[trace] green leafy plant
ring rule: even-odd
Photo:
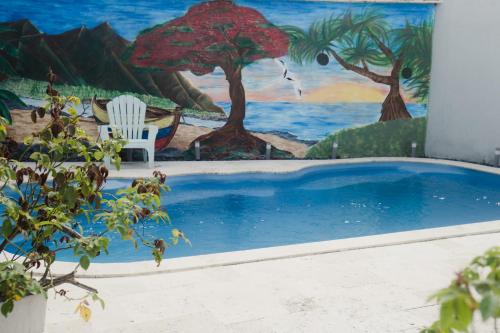
[[[459,272],[449,287],[443,289],[431,296],[430,300],[436,300],[440,307],[440,314],[439,318],[431,327],[423,329],[420,333],[442,333],[469,332],[474,320],[475,314],[479,313],[482,320],[485,321],[492,320],[495,332],[498,332],[497,321],[500,316],[500,247],[494,247],[481,256],[476,257],[466,268]]]
[[[29,275],[22,264],[16,262],[8,261],[0,263],[0,293],[5,300],[0,309],[2,314],[6,315],[13,310],[14,302],[20,300],[24,297],[34,294],[45,294],[45,291],[40,284]]]
[[[51,84],[55,81],[55,74],[49,73],[47,104],[30,112],[33,122],[42,117],[50,116],[51,120],[46,128],[23,140],[27,146],[38,147],[30,156],[32,163],[26,165],[8,157],[9,148],[2,149],[4,156],[0,158],[0,255],[5,259],[0,265],[0,294],[1,312],[6,317],[13,309],[16,301],[33,294],[44,294],[47,289],[54,288],[59,295],[68,297],[65,291],[57,287],[64,283],[70,283],[88,290],[87,296],[80,300],[77,310],[84,319],[89,320],[90,314],[87,298],[98,300],[97,290],[75,281],[75,273],[78,268],[87,270],[93,258],[108,253],[109,234],[118,233],[123,240],[128,240],[136,247],[140,245],[150,247],[153,258],[159,265],[167,248],[182,239],[189,242],[181,231],[173,229],[171,238],[167,240],[162,239],[148,240],[140,232],[144,224],[153,223],[169,224],[168,214],[162,209],[160,199],[161,193],[170,190],[165,183],[166,176],[156,170],[150,178],[136,179],[129,187],[118,192],[112,197],[104,196],[102,191],[108,177],[109,172],[102,162],[104,156],[110,156],[116,167],[120,166],[119,153],[125,141],[116,138],[105,142],[97,142],[79,127],[77,114],[74,107],[80,103],[78,97],[61,97]],[[72,251],[79,261],[74,270],[64,275],[53,277],[52,267],[60,251]],[[98,234],[90,234],[84,231],[82,219],[87,223],[102,223],[107,228]],[[63,163],[69,156],[80,155],[85,161],[77,165]],[[0,140],[6,142],[6,119],[0,120]]]

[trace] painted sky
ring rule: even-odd
[[[54,0],[50,1],[30,0],[0,1],[0,21],[10,21],[25,18],[30,19],[38,28],[47,33],[54,34],[84,25],[91,27],[105,21],[109,22],[121,35],[130,40],[134,40],[139,31],[159,23],[166,22],[185,13],[188,7],[200,1],[193,0]],[[359,102],[381,102],[386,94],[388,88],[371,82],[354,73],[344,70],[337,64],[332,62],[327,66],[312,64],[301,66],[291,63],[285,58],[289,70],[300,81],[302,96],[298,96],[297,91],[288,81],[283,79],[283,69],[274,60],[262,60],[244,69],[244,81],[248,100],[257,101],[282,101],[320,103]],[[433,18],[435,5],[409,4],[362,4],[321,2],[294,0],[247,0],[236,2],[240,5],[252,7],[260,11],[268,20],[278,25],[292,24],[306,29],[313,21],[343,12],[347,9],[360,10],[368,6],[377,7],[385,13],[392,27],[400,27],[407,21],[415,23]],[[217,70],[213,73],[199,78],[186,72],[186,77],[217,101],[228,101],[227,85],[222,71]]]

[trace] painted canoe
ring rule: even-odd
[[[174,136],[180,122],[181,112],[180,112],[182,108],[178,107],[171,110],[147,106],[145,124],[151,125],[155,125],[159,128],[155,143],[155,150],[160,151],[166,148]],[[109,124],[109,118],[106,109],[106,105],[110,100],[98,99],[94,97],[91,102],[92,110],[95,119],[98,124]]]

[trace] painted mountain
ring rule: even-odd
[[[153,72],[142,71],[133,67],[124,61],[130,42],[118,35],[108,23],[103,23],[89,30],[85,26],[56,35],[50,35],[42,33],[28,20],[18,20],[20,21],[0,23],[1,27],[8,28],[0,36],[0,41],[9,44],[18,50],[19,57],[17,59],[4,55],[20,77],[44,81],[49,66],[57,73],[59,83],[74,85],[88,85],[106,89],[145,94],[168,98],[182,106],[201,110],[222,113],[222,109],[214,104],[209,96],[203,93],[195,87],[179,73]]]

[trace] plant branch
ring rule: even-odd
[[[74,238],[80,239],[85,238],[81,234],[69,227],[63,224],[60,226],[63,232],[64,232],[70,236]]]
[[[53,288],[65,283],[69,283],[76,286],[91,292],[95,293],[99,292],[94,288],[86,285],[79,282],[75,280],[75,271],[71,272],[71,273],[54,278],[42,280],[41,279],[40,284],[45,288],[49,287]]]
[[[20,233],[16,230],[14,230],[10,235],[6,237],[2,243],[0,245],[0,252],[3,252],[8,244],[9,244],[12,239]]]

